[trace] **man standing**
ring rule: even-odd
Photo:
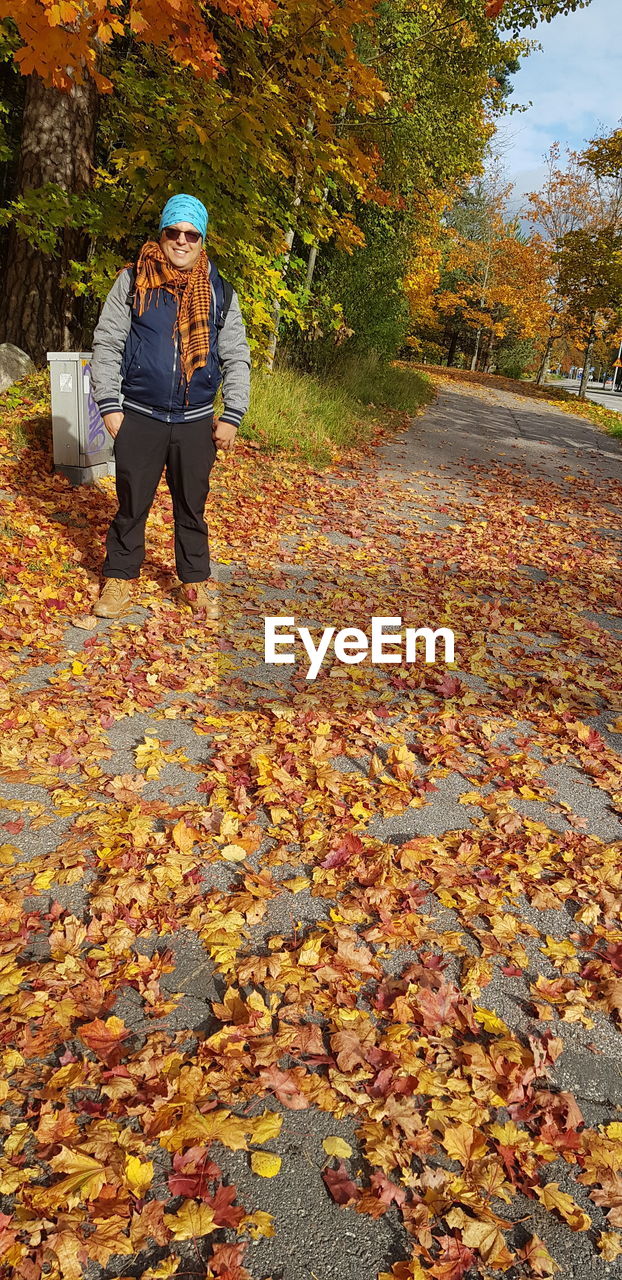
[[[204,511],[216,449],[230,450],[250,399],[250,352],[237,295],[208,258],[204,246],[208,215],[204,205],[192,195],[179,194],[168,200],[159,223],[159,241],[147,241],[140,250],[135,266],[121,271],[107,297],[94,334],[91,378],[93,393],[107,429],[114,440],[118,509],[107,534],[102,590],[93,612],[100,617],[115,618],[131,609],[132,582],[138,578],[145,553],[145,524],[164,468],[173,503],[176,567],[186,602],[213,620],[219,616],[217,599],[209,590],[210,558]],[[222,381],[225,410],[214,419],[214,399]]]

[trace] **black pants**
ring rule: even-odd
[[[163,471],[166,466],[166,480],[172,497],[175,533],[175,560],[178,577],[185,582],[200,582],[211,576],[207,526],[204,519],[204,509],[209,489],[209,477],[216,455],[216,448],[212,438],[213,415],[190,422],[168,423],[128,409],[114,441],[118,510],[108,530],[103,577],[127,580],[137,578],[144,558],[146,521]]]

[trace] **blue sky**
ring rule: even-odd
[[[523,60],[521,69],[515,77],[511,102],[533,104],[526,112],[513,114],[500,124],[499,135],[508,179],[516,184],[515,201],[519,204],[522,193],[539,188],[543,172],[542,157],[555,140],[572,149],[581,149],[587,140],[602,129],[611,130],[618,124],[622,115],[622,7],[619,0],[593,0],[588,8],[539,25],[534,31],[525,33],[539,41],[543,48]]]

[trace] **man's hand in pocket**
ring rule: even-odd
[[[103,415],[104,424],[106,429],[113,438],[115,438],[123,422],[125,416],[123,412],[117,411]]]

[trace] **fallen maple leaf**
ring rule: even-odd
[[[550,1277],[562,1269],[551,1256],[544,1241],[538,1235],[534,1234],[523,1248],[518,1250],[518,1255],[526,1264],[535,1277]]]
[[[329,1157],[349,1158],[352,1154],[352,1148],[346,1141],[337,1136],[325,1138],[322,1143],[324,1150]]]
[[[106,1267],[112,1255],[128,1256],[134,1254],[134,1247],[126,1231],[128,1223],[126,1219],[116,1213],[104,1219],[95,1217],[93,1223],[95,1229],[86,1242],[85,1249],[88,1258],[102,1267]]]
[[[450,1157],[467,1166],[476,1160],[483,1159],[488,1153],[487,1143],[484,1135],[476,1130],[471,1125],[460,1123],[446,1129],[442,1139],[442,1143]]]
[[[105,1022],[99,1018],[83,1025],[78,1032],[80,1039],[110,1067],[114,1066],[119,1062],[125,1047],[125,1042],[131,1033],[123,1021],[113,1014]]]
[[[173,839],[176,846],[182,853],[186,853],[190,852],[194,844],[196,836],[194,831],[185,822],[182,817],[174,826],[172,832]]]
[[[92,1200],[98,1196],[106,1180],[106,1170],[102,1163],[86,1153],[72,1150],[62,1145],[60,1152],[50,1159],[49,1163],[54,1171],[66,1174],[67,1176],[44,1192],[44,1199],[51,1204],[60,1205],[67,1201],[74,1204],[81,1200]]]
[[[462,692],[463,688],[460,680],[446,673],[440,681],[435,686],[435,691],[446,697],[452,697],[456,696]]]
[[[235,862],[242,862],[246,860],[248,856],[246,849],[240,845],[235,843],[228,843],[220,849],[220,856],[223,860]]]
[[[153,1161],[141,1161],[137,1156],[127,1155],[125,1166],[125,1183],[137,1198],[142,1199],[152,1182],[154,1171]]]
[[[345,865],[350,859],[363,853],[363,845],[361,839],[356,835],[348,832],[329,852],[320,864],[323,868],[330,869],[334,869]]]
[[[507,1249],[503,1235],[495,1224],[482,1221],[471,1220],[461,1228],[462,1241],[468,1248],[477,1250],[484,1262],[494,1270],[504,1272],[511,1268],[515,1260],[513,1255]]]
[[[622,1253],[622,1235],[617,1232],[601,1232],[597,1239],[597,1246],[600,1254],[603,1259],[608,1262],[615,1261]]]
[[[241,1265],[247,1248],[247,1242],[236,1245],[228,1244],[215,1244],[209,1263],[209,1269],[205,1280],[253,1280],[247,1269]]]
[[[362,1189],[350,1178],[343,1160],[340,1160],[336,1169],[325,1169],[322,1173],[322,1177],[333,1200],[339,1205],[346,1206],[359,1200],[362,1194]]]
[[[94,614],[82,614],[77,616],[70,618],[70,625],[80,629],[88,630],[92,630],[96,628],[99,619]]]
[[[175,1240],[197,1239],[203,1236],[210,1234],[217,1229],[214,1212],[212,1208],[206,1204],[191,1200],[185,1203],[176,1214],[163,1214],[163,1220]]]
[[[261,1144],[272,1140],[279,1136],[282,1127],[283,1117],[278,1112],[272,1111],[264,1111],[261,1116],[255,1118],[249,1122],[250,1139],[255,1144]]]
[[[283,1105],[292,1110],[299,1110],[306,1109],[309,1104],[307,1099],[300,1091],[296,1083],[296,1079],[289,1072],[281,1071],[276,1065],[261,1071],[259,1078],[262,1086],[266,1091],[271,1091]]]
[[[583,1212],[570,1195],[560,1190],[558,1182],[547,1183],[544,1187],[535,1186],[535,1194],[546,1209],[555,1209],[574,1231],[588,1231],[592,1224],[589,1215]]]

